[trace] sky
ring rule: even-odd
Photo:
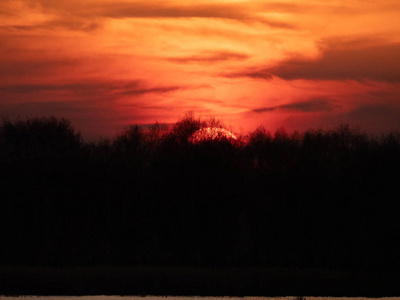
[[[235,132],[246,133],[261,125],[272,131],[283,126],[286,130],[327,129],[346,123],[375,134],[400,129],[400,2],[396,0],[302,0],[199,0],[195,1],[169,0],[128,1],[123,0],[0,0],[0,117],[12,119],[39,116],[66,117],[85,139],[113,136],[131,124],[173,123],[190,111],[196,116],[206,118],[211,116],[220,120]]]

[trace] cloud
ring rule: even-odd
[[[59,18],[61,19],[57,19],[46,22],[40,25],[38,25],[39,29],[45,29],[49,30],[58,29],[65,29],[73,31],[78,31],[91,32],[100,29],[102,26],[101,22],[100,22],[93,20],[71,19],[72,18],[65,19]]]
[[[239,78],[246,77],[254,79],[266,79],[264,80],[272,79],[274,74],[272,73],[270,69],[266,69],[246,68],[248,69],[237,72],[221,73],[219,75],[223,77],[230,78]]]
[[[271,27],[284,28],[289,29],[294,27],[291,24],[280,21],[272,20],[254,13],[254,6],[248,3],[212,4],[171,5],[164,2],[134,2],[132,3],[119,3],[99,5],[93,12],[96,16],[111,18],[207,18],[224,19],[245,22],[259,22]]]
[[[272,27],[285,28],[292,28],[292,25],[285,22],[266,18],[256,14],[264,7],[254,3],[203,3],[189,4],[182,2],[174,3],[174,1],[132,1],[128,2],[124,1],[98,1],[89,4],[83,1],[63,0],[57,1],[35,0],[34,3],[38,4],[45,10],[55,13],[62,14],[69,17],[72,15],[86,19],[95,18],[110,18],[114,19],[129,18],[209,18],[233,20],[245,22],[259,22]]]
[[[370,80],[390,82],[400,82],[400,70],[398,67],[400,64],[400,44],[394,44],[373,46],[361,49],[341,49],[337,50],[333,47],[324,53],[321,59],[314,61],[309,61],[293,60],[285,63],[272,70],[273,74],[284,79],[292,79],[339,80],[366,80]]]
[[[359,120],[368,121],[373,121],[380,120],[381,123],[385,119],[393,119],[397,120],[397,125],[400,125],[400,121],[398,117],[400,110],[398,107],[391,106],[385,105],[378,104],[374,105],[362,105],[351,111],[346,115],[350,118],[359,121]]]
[[[121,91],[123,92],[118,92],[119,95],[139,95],[153,93],[167,93],[183,89],[188,87],[176,86],[166,86],[164,87],[159,87],[145,88],[139,89],[141,88],[135,89],[128,89]]]
[[[400,65],[400,43],[382,44],[375,45],[371,40],[369,44],[364,40],[348,42],[344,43],[339,40],[327,43],[322,45],[322,53],[321,57],[315,60],[306,60],[302,58],[293,58],[282,62],[274,67],[268,68],[254,68],[234,73],[226,74],[222,75],[226,77],[247,77],[259,79],[269,79],[274,76],[287,80],[303,79],[312,80],[354,80],[361,81],[368,80],[395,83],[400,82],[400,70],[398,66]]]
[[[13,59],[5,60],[0,60],[0,77],[16,77],[20,78],[22,76],[37,76],[49,74],[50,75],[54,73],[65,72],[69,69],[73,69],[88,61],[83,59],[73,59],[69,58],[59,59],[47,59],[43,58],[43,60],[27,60],[22,59],[18,60]],[[15,47],[11,47],[7,50],[15,53],[20,52],[22,57],[24,50]]]
[[[400,118],[399,120],[400,109],[398,105],[396,106],[388,104],[361,104],[361,105],[347,112],[336,114],[326,114],[315,120],[314,127],[318,124],[322,125],[323,124],[330,125],[349,124],[352,126],[357,126],[361,129],[367,132],[380,135],[380,134],[394,130],[399,131],[400,125]]]
[[[64,29],[72,31],[79,31],[90,32],[94,31],[98,29],[102,26],[100,22],[93,21],[64,19],[59,18],[61,19],[57,19],[33,25],[18,25],[0,26],[0,30],[13,31],[28,31],[47,30]]]
[[[29,93],[59,91],[67,91],[81,95],[90,95],[101,94],[118,96],[129,95],[140,95],[152,93],[166,93],[189,87],[177,86],[148,86],[141,81],[112,81],[110,82],[95,82],[79,83],[57,84],[28,84],[6,85],[0,86],[0,92],[11,93]]]
[[[261,113],[274,111],[277,107],[267,107],[263,108],[253,109],[252,112]]]
[[[167,58],[167,60],[175,63],[184,64],[190,63],[207,64],[221,62],[231,60],[242,61],[248,59],[249,55],[241,53],[221,51],[220,52],[214,51],[216,52],[204,52],[198,55],[189,56],[181,57],[173,57]]]
[[[264,1],[267,3],[261,3],[258,7],[264,11],[282,13],[301,14],[305,15],[312,14],[318,14],[323,15],[328,14],[349,15],[353,16],[357,14],[361,14],[369,11],[370,10],[376,11],[379,10],[387,10],[398,9],[399,5],[397,3],[389,6],[383,3],[379,3],[377,6],[376,3],[366,3],[366,1],[363,1],[363,6],[361,7],[356,3],[347,2],[343,1],[342,3],[333,1],[327,2],[323,2],[313,1],[314,3],[309,2],[309,3],[300,2],[296,3],[293,1],[292,3],[288,2],[270,2]]]
[[[101,15],[105,17],[118,18],[136,17],[145,18],[173,18],[190,17],[213,18],[236,19],[246,19],[246,14],[243,10],[239,10],[238,7],[230,5],[216,4],[211,5],[207,4],[187,5],[169,5],[164,3],[156,2],[151,3],[147,2],[134,2],[132,3],[121,3],[114,5],[107,4],[98,6],[98,15]]]
[[[330,101],[323,99],[315,98],[317,99],[312,99],[307,101],[301,102],[296,102],[283,105],[253,109],[252,112],[260,113],[271,112],[277,110],[285,110],[299,112],[316,112],[327,111],[331,110],[332,106],[330,102]]]

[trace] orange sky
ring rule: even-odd
[[[282,126],[288,129],[327,128],[343,123],[349,123],[375,133],[400,128],[400,2],[396,0],[364,0],[302,1],[286,0],[260,1],[220,0],[175,1],[71,0],[0,0],[0,116],[12,118],[18,117],[51,115],[66,117],[88,139],[113,135],[129,124],[146,124],[156,122],[174,122],[190,110],[198,116],[215,116],[237,132],[245,133],[263,124],[270,131]]]

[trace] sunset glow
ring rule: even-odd
[[[237,137],[233,134],[227,130],[223,128],[207,127],[208,128],[203,128],[193,133],[194,134],[190,137],[189,141],[195,144],[204,141],[224,140],[237,140]]]
[[[214,116],[237,131],[246,133],[261,125],[272,131],[282,126],[288,129],[326,128],[349,122],[375,134],[400,127],[400,3],[396,0],[370,1],[352,1],[338,0],[326,2],[311,0],[299,2],[291,0],[257,1],[221,0],[180,1],[72,0],[5,0],[0,3],[0,116],[11,118],[30,116],[54,115],[67,118],[87,138],[113,135],[129,124],[172,123],[190,110],[197,116]]]

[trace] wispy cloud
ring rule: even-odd
[[[287,104],[276,106],[253,109],[252,112],[261,113],[270,112],[278,110],[285,110],[299,112],[313,112],[328,111],[332,109],[332,105],[329,100],[321,99],[312,99],[307,101],[299,102],[295,102]]]
[[[47,30],[51,30],[64,29],[74,31],[79,31],[90,32],[99,29],[103,25],[99,22],[93,21],[88,21],[80,19],[73,20],[69,19],[70,20],[63,18],[53,20],[44,22],[39,24],[31,25],[18,25],[0,26],[0,30],[13,31],[28,31]]]
[[[293,24],[286,22],[265,17],[255,13],[263,9],[263,11],[276,11],[276,5],[272,5],[271,8],[256,2],[252,3],[248,2],[230,2],[219,3],[203,2],[189,3],[174,1],[97,1],[89,4],[83,1],[65,0],[54,1],[40,0],[32,0],[32,2],[38,4],[45,10],[66,16],[72,15],[86,19],[99,18],[110,18],[114,19],[135,18],[177,18],[207,18],[239,21],[242,22],[259,22],[271,27],[282,28],[292,28]]]
[[[205,64],[214,63],[232,60],[233,61],[243,61],[249,58],[249,55],[242,53],[230,52],[222,51],[218,52],[217,51],[213,52],[204,52],[197,55],[188,56],[182,57],[173,57],[167,58],[167,60],[176,63],[184,64],[191,63]]]
[[[0,92],[13,93],[30,93],[35,92],[58,91],[67,91],[81,95],[93,95],[99,94],[120,96],[125,95],[140,95],[152,93],[166,93],[189,87],[177,86],[149,86],[140,81],[112,81],[110,82],[95,82],[77,83],[55,84],[28,84],[6,85],[0,86]]]
[[[398,118],[400,110],[400,106],[396,108],[392,106],[380,104],[376,104],[372,105],[362,105],[351,111],[346,116],[353,120],[363,121],[367,120],[374,121],[379,120],[379,122],[383,122],[385,118],[388,120],[397,120],[397,125],[400,125],[400,119]]]
[[[276,76],[286,80],[304,79],[311,80],[359,80],[357,81],[369,80],[395,83],[400,81],[400,43],[376,44],[376,40],[368,42],[364,40],[345,42],[333,40],[322,44],[322,53],[319,59],[313,60],[296,57],[280,62],[276,66],[267,68],[255,67],[236,72],[221,75],[232,78],[241,77],[246,77],[258,79],[269,79]]]
[[[74,58],[75,59],[67,58],[62,59],[46,58],[32,60],[18,59],[0,60],[0,77],[8,77],[6,78],[15,77],[20,78],[23,76],[29,76],[36,77],[46,75],[50,75],[56,73],[64,72],[68,69],[73,69],[83,64],[88,61],[81,58],[80,59]],[[25,51],[27,50],[15,48],[7,49],[10,52],[18,53],[22,56]],[[1,87],[1,80],[0,85]]]

